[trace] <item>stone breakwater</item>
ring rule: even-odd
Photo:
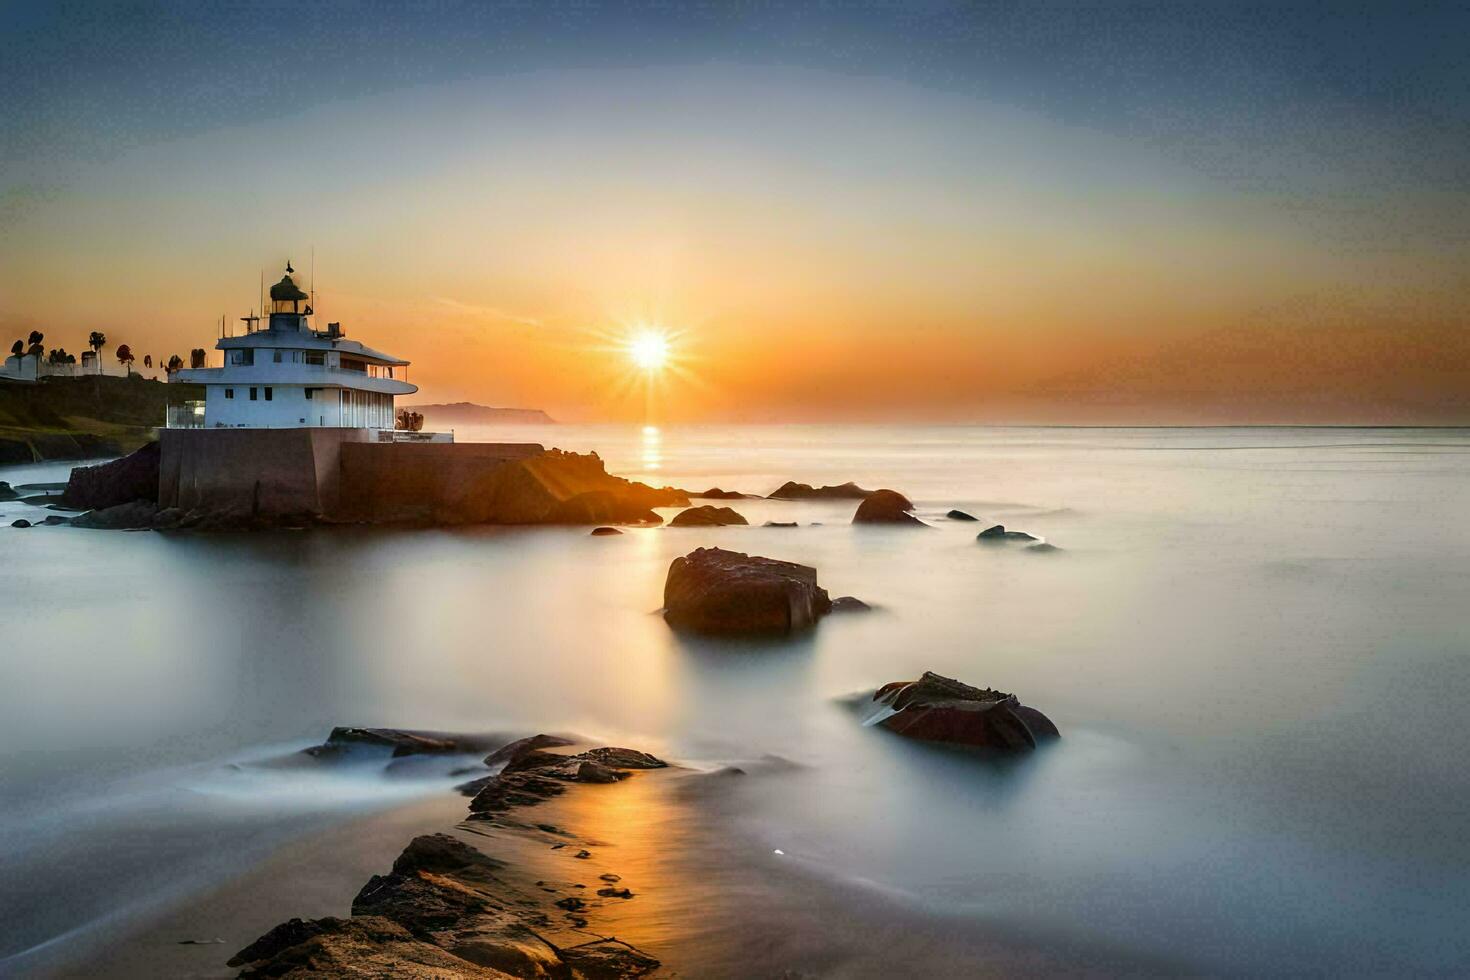
[[[160,441],[114,462],[74,469],[65,493],[66,506],[93,511],[76,521],[77,526],[103,528],[205,529],[239,527],[299,526],[317,523],[403,524],[425,526],[472,524],[658,524],[653,507],[688,506],[689,498],[681,489],[651,487],[608,474],[597,455],[568,453],[534,444],[396,444],[354,440],[355,430],[298,429],[294,430],[165,430]]]

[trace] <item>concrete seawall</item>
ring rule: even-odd
[[[302,515],[331,516],[339,510],[341,448],[344,444],[365,442],[373,434],[361,429],[297,428],[285,429],[160,429],[161,454],[158,505],[225,514],[279,516]]]
[[[651,488],[607,474],[599,457],[545,450],[540,444],[461,443],[457,444],[381,442],[375,429],[294,428],[290,429],[167,429],[161,431],[157,506],[239,521],[306,518],[331,522],[431,524],[656,523],[652,507],[688,505],[683,491]]]

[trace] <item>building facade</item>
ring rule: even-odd
[[[223,353],[223,367],[179,370],[176,380],[205,386],[206,399],[170,411],[169,426],[186,428],[290,428],[309,427],[393,430],[396,422],[395,397],[418,391],[406,379],[409,362],[345,338],[338,324],[332,322],[324,332],[312,329],[310,297],[296,284],[288,264],[285,276],[270,289],[270,309],[263,328],[258,317],[244,317],[245,334],[221,338],[215,347]]]

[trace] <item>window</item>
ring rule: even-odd
[[[266,401],[272,401],[273,390],[271,387],[264,387],[264,396]]]
[[[257,399],[257,388],[251,387],[249,390],[249,399],[253,401]]]
[[[305,393],[305,398],[308,400],[313,400],[314,396],[315,389],[309,387],[304,389]]]
[[[274,356],[273,359],[275,363],[281,363],[283,358],[283,352],[278,349],[273,352]]]
[[[229,363],[233,365],[250,366],[254,364],[254,349],[241,349],[229,351]]]
[[[305,355],[305,361],[308,365],[323,366],[326,364],[325,352],[315,351],[308,351]]]
[[[233,388],[224,388],[224,397],[227,399],[234,399],[234,393]]]

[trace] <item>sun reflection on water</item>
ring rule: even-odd
[[[646,425],[642,427],[641,458],[643,469],[649,471],[655,471],[661,469],[663,460],[662,447],[662,436],[659,428],[654,425]]]

